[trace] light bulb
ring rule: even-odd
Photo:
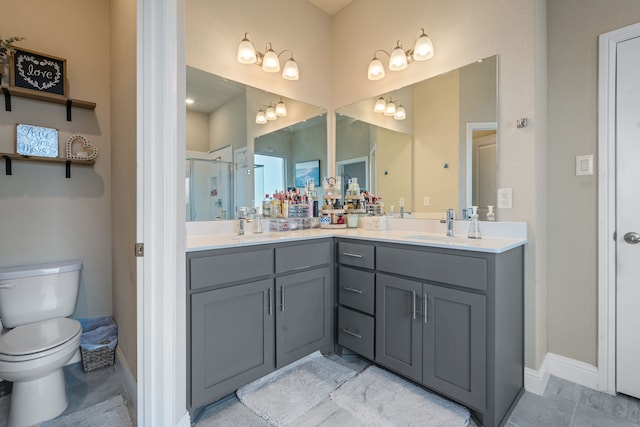
[[[247,34],[245,32],[245,36],[239,45],[237,53],[237,59],[239,63],[246,64],[254,64],[257,59],[256,52],[254,47],[250,40],[247,38]]]
[[[259,110],[256,116],[256,123],[259,124],[263,124],[267,123],[267,119],[266,118],[265,113],[263,110]]]
[[[287,110],[286,106],[282,100],[280,100],[277,105],[276,104],[275,111],[276,115],[280,117],[284,117],[287,116]]]
[[[423,61],[432,58],[434,54],[434,50],[433,45],[431,40],[424,32],[424,30],[421,30],[422,34],[418,38],[416,41],[412,57],[417,61]]]
[[[298,67],[296,61],[295,61],[292,56],[285,64],[282,75],[283,78],[289,80],[298,80],[299,78],[299,72]]]
[[[280,71],[280,67],[279,60],[277,55],[270,46],[269,43],[268,48],[263,58],[262,69],[266,72],[274,73]]]
[[[389,69],[392,71],[398,71],[406,69],[408,65],[406,54],[403,50],[400,42],[398,40],[397,46],[392,52],[390,56],[389,65]]]
[[[273,106],[269,106],[266,111],[265,113],[266,119],[270,121],[274,120],[278,119],[277,118],[275,110]]]
[[[384,113],[384,112],[386,108],[386,102],[384,98],[382,97],[380,97],[376,102],[374,108],[374,112],[380,113]]]
[[[368,79],[374,81],[379,80],[385,77],[385,72],[384,67],[381,61],[374,56],[369,65],[368,70]]]
[[[398,105],[400,106],[397,106],[396,111],[394,115],[394,119],[399,120],[404,120],[406,117],[406,112],[403,106],[402,105]]]
[[[384,115],[387,116],[394,116],[396,113],[396,106],[394,102],[390,100],[387,104],[385,110]]]

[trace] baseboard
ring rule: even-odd
[[[120,374],[123,381],[123,385],[130,401],[137,412],[137,384],[136,380],[131,371],[124,355],[121,351],[119,347],[116,347],[116,367]]]
[[[188,412],[185,412],[185,413],[179,421],[177,422],[176,427],[191,427],[191,422],[190,417]]]
[[[525,389],[530,392],[535,394],[542,395],[547,385],[550,374],[551,375],[579,384],[592,389],[598,390],[598,370],[595,366],[570,358],[552,353],[547,353],[539,370],[537,371],[529,368],[525,368]]]

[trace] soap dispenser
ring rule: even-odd
[[[479,239],[481,238],[481,235],[479,227],[479,217],[477,213],[477,206],[472,206],[472,212],[470,218],[470,225],[468,234],[468,238]]]
[[[494,222],[495,220],[495,214],[493,210],[494,208],[495,207],[490,205],[488,206],[487,221]]]

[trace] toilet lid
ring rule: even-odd
[[[0,336],[0,353],[13,356],[27,355],[44,351],[58,346],[68,341],[81,332],[81,326],[79,322],[73,319],[67,318],[58,318],[21,326],[15,328]]]

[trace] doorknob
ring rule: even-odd
[[[626,243],[632,244],[636,244],[640,243],[640,233],[634,232],[629,232],[624,235],[624,239]]]

